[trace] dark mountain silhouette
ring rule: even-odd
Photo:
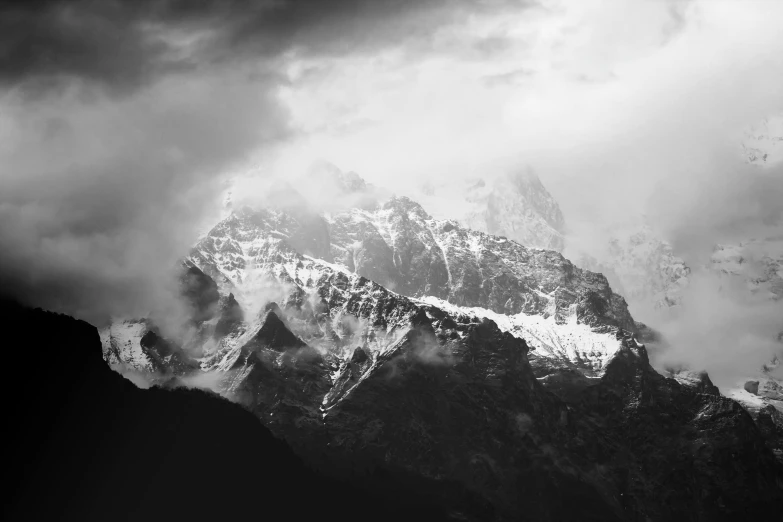
[[[141,389],[110,369],[102,359],[98,332],[89,324],[61,315],[1,301],[2,351],[9,375],[2,382],[4,440],[2,459],[6,498],[3,503],[3,520],[186,520],[307,520],[332,516],[345,520],[447,520],[429,495],[426,480],[410,478],[395,470],[375,468],[368,473],[339,480],[325,477],[306,466],[283,441],[275,438],[253,415],[237,405],[203,391],[182,389]]]

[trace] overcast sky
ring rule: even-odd
[[[292,122],[306,134],[292,143],[294,159],[315,153],[380,184],[414,185],[425,176],[459,177],[495,175],[500,164],[531,163],[562,206],[568,222],[612,218],[644,206],[660,184],[682,184],[684,191],[711,179],[714,168],[739,155],[735,154],[741,128],[783,108],[783,40],[778,23],[783,17],[783,3],[771,1],[751,2],[711,0],[700,2],[589,0],[517,5],[471,13],[433,29],[425,38],[404,35],[378,53],[292,59],[287,65],[291,84],[282,89],[283,98],[291,110]]]
[[[632,213],[653,215],[665,235],[687,254],[695,236],[708,246],[740,221],[751,230],[779,210],[780,177],[758,181],[741,165],[736,144],[742,127],[783,109],[783,1],[551,0],[399,0],[309,0],[259,3],[250,11],[233,2],[55,0],[3,5],[0,22],[0,281],[6,292],[20,299],[101,322],[111,315],[139,314],[166,303],[171,268],[217,211],[225,176],[241,172],[284,173],[321,157],[400,193],[413,191],[424,178],[442,182],[532,165],[563,208],[569,228],[586,233]]]

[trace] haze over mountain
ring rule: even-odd
[[[146,433],[167,434],[170,411],[201,404],[216,415],[279,437],[318,474],[308,476],[313,490],[364,476],[369,468],[391,473],[387,486],[411,481],[431,498],[436,511],[460,520],[728,520],[775,517],[783,489],[780,365],[783,166],[779,158],[783,81],[782,2],[713,0],[359,1],[204,2],[47,0],[0,4],[0,299],[10,298],[12,373],[23,382],[8,389],[21,442],[34,432],[47,441],[61,415],[81,454],[101,462],[108,449],[91,443],[103,420],[71,416],[75,408],[52,400],[59,388],[88,386],[68,381],[67,352],[78,345],[91,364],[90,383],[115,390],[119,424],[131,422],[125,412],[157,396],[173,407],[144,421]],[[51,476],[43,475],[25,491],[35,501],[70,498],[66,491],[34,494]],[[99,369],[95,353],[143,390],[134,390]],[[173,454],[193,470],[204,455],[188,444]],[[203,387],[245,407],[243,412],[220,400],[175,389]],[[245,446],[208,453],[236,464]],[[29,402],[19,394],[38,376],[44,381]],[[25,306],[65,313],[94,326],[29,310]],[[350,510],[352,492],[336,501],[337,509]],[[32,442],[25,446],[38,462],[47,462]]]
[[[728,519],[750,511],[764,517],[779,501],[783,455],[781,416],[773,407],[758,410],[754,420],[736,403],[721,396],[706,374],[681,372],[668,379],[652,370],[642,341],[648,329],[632,320],[624,300],[611,291],[604,276],[579,269],[554,251],[530,249],[507,239],[463,228],[453,220],[434,220],[419,204],[404,196],[324,215],[312,212],[293,187],[276,186],[276,203],[261,209],[237,208],[199,241],[184,262],[184,291],[193,311],[184,335],[171,335],[160,329],[155,315],[119,321],[101,331],[104,356],[113,367],[141,385],[206,387],[245,406],[308,461],[329,473],[386,462],[416,476],[436,478],[433,492],[443,510],[468,520],[514,520],[524,515],[539,520],[666,520],[673,517],[700,520]],[[365,190],[353,177],[335,176],[335,193]],[[719,463],[741,451],[738,462],[758,464],[738,470]],[[699,453],[686,449],[693,435],[701,440]],[[598,461],[604,471],[592,471]]]

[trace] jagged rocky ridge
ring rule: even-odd
[[[405,197],[393,198],[375,210],[352,209],[326,218],[310,217],[299,219],[290,211],[242,209],[217,225],[194,249],[190,259],[227,290],[255,289],[254,274],[263,272],[277,253],[277,244],[283,242],[294,251],[344,267],[401,294],[415,297],[431,295],[461,306],[480,306],[500,313],[515,314],[521,312],[555,317],[561,321],[570,313],[569,308],[575,306],[580,320],[589,324],[613,326],[633,330],[634,324],[623,298],[613,293],[605,276],[579,269],[557,252],[527,248],[514,241],[464,228],[453,221],[432,219],[419,204]]]
[[[444,484],[439,499],[454,515],[472,520],[654,520],[723,520],[741,515],[766,516],[783,500],[781,469],[750,416],[736,403],[720,396],[705,376],[694,385],[662,377],[650,367],[644,345],[633,335],[636,327],[621,298],[612,293],[604,277],[578,269],[557,253],[527,249],[511,241],[463,229],[453,222],[432,220],[415,202],[397,197],[378,210],[352,210],[310,227],[283,210],[241,211],[223,221],[197,245],[187,262],[213,313],[194,322],[196,343],[172,351],[180,359],[158,353],[158,346],[176,346],[175,340],[140,343],[155,327],[153,321],[117,324],[101,333],[107,360],[133,366],[172,386],[203,375],[221,394],[246,406],[309,461],[335,474],[385,461]],[[406,291],[412,298],[386,289],[378,280]],[[447,485],[453,478],[472,495]]]

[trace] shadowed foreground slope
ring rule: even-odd
[[[436,509],[426,506],[428,485],[387,471],[343,481],[326,478],[308,469],[284,442],[275,438],[254,416],[238,406],[199,390],[141,390],[109,368],[102,359],[98,332],[88,324],[66,316],[0,303],[4,358],[9,374],[3,380],[4,443],[2,452],[5,493],[3,520],[238,520],[302,520],[336,514],[343,520],[446,519]]]

